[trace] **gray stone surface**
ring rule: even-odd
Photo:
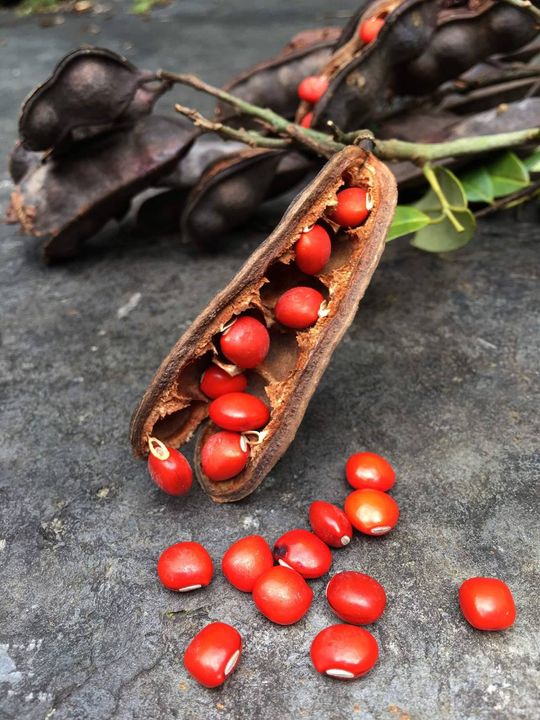
[[[76,263],[46,269],[13,227],[0,226],[2,349],[0,358],[2,419],[0,506],[0,717],[5,720],[238,719],[313,718],[379,720],[512,720],[538,717],[538,365],[538,225],[534,214],[518,223],[512,214],[487,222],[467,249],[445,259],[423,255],[400,241],[389,247],[355,322],[336,354],[311,404],[295,443],[261,488],[245,502],[225,507],[212,505],[197,486],[187,499],[168,499],[150,484],[144,465],[132,459],[126,439],[130,411],[169,346],[274,224],[281,206],[261,214],[221,255],[204,256],[170,238],[139,239],[123,229]],[[378,540],[356,537],[349,548],[335,552],[334,571],[352,567],[372,574],[384,584],[390,597],[387,612],[372,629],[381,646],[380,662],[367,678],[348,684],[317,676],[308,659],[310,642],[316,632],[335,620],[324,602],[325,579],[313,583],[316,599],[306,619],[290,629],[273,626],[257,613],[249,598],[228,586],[218,570],[210,588],[184,596],[170,593],[159,586],[154,569],[159,551],[174,541],[193,538],[205,543],[217,563],[232,540],[255,531],[272,541],[286,529],[306,525],[308,503],[317,498],[341,502],[347,493],[342,467],[348,454],[365,447],[391,458],[399,474],[394,494],[403,514],[394,533]],[[0,138],[4,154],[16,136],[16,108],[30,88],[47,74],[58,56],[80,43],[98,43],[126,53],[140,64],[192,70],[215,82],[275,50],[295,30],[325,22],[322,3],[209,2],[177,3],[145,20],[122,14],[66,16],[64,24],[42,29],[37,18],[22,20],[0,13]],[[240,667],[221,690],[207,691],[188,678],[179,658],[190,637],[211,619],[232,622],[244,636],[245,650]],[[455,595],[462,579],[475,574],[497,575],[510,583],[520,612],[515,627],[505,633],[483,634],[472,630],[460,616]],[[0,199],[4,206],[9,192],[7,173],[2,169]],[[141,299],[127,315],[122,310],[138,292]],[[337,1],[329,13],[350,7]]]

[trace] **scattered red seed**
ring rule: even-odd
[[[274,563],[272,551],[264,538],[259,535],[252,535],[240,539],[231,545],[222,558],[222,571],[229,582],[238,589],[244,592],[252,592],[256,581],[263,573],[273,567]]]
[[[234,627],[222,622],[213,622],[201,630],[191,641],[184,654],[184,664],[189,673],[202,685],[209,688],[214,688],[224,683],[227,678],[235,669],[239,661],[242,648],[242,640],[240,634]]]
[[[287,532],[278,539],[274,546],[274,557],[280,565],[291,568],[306,578],[317,578],[328,572],[332,563],[332,555],[327,545],[313,533],[307,530],[297,529]]]
[[[308,76],[301,81],[298,87],[298,95],[301,100],[313,104],[319,101],[328,88],[328,80],[323,76]]]
[[[314,639],[311,648],[311,656],[313,664],[318,672],[339,679],[355,679],[367,673],[375,664],[378,658],[378,644],[374,637],[366,630],[356,626],[344,624],[336,624],[321,631]]]
[[[488,631],[504,630],[514,623],[516,616],[516,610],[512,594],[508,586],[501,579],[482,577],[474,577],[464,581],[459,590],[459,601],[462,612],[466,620],[476,629]]]
[[[367,189],[358,187],[352,187],[343,190],[337,193],[337,205],[331,207],[328,212],[329,218],[342,227],[357,227],[365,221],[369,214],[369,199]]]
[[[313,112],[308,112],[302,119],[300,122],[301,127],[308,128],[310,128],[313,117]]]
[[[213,401],[209,407],[209,416],[214,423],[225,430],[236,432],[245,432],[258,429],[265,425],[270,418],[270,412],[266,404],[257,397],[248,393],[233,392],[221,396]]]
[[[331,579],[326,588],[326,595],[329,605],[337,616],[346,623],[361,625],[373,623],[382,615],[386,605],[386,593],[381,584],[368,575],[353,571],[345,571],[337,574]]]
[[[356,489],[370,488],[385,491],[389,490],[395,484],[395,472],[390,463],[384,458],[376,453],[368,452],[361,452],[351,455],[347,461],[345,469],[346,477],[350,485]]]
[[[329,234],[322,226],[316,224],[311,228],[303,232],[296,244],[295,249],[295,257],[298,268],[303,272],[310,275],[314,275],[322,271],[330,258],[332,246]]]
[[[305,329],[315,324],[318,319],[321,306],[324,301],[323,295],[313,288],[300,286],[284,292],[277,301],[275,308],[275,316],[278,322],[287,327],[295,329]]]
[[[238,433],[223,431],[211,435],[204,444],[201,451],[201,468],[204,475],[214,482],[218,482],[228,480],[237,475],[243,470],[249,459],[249,446],[245,438]]]
[[[253,599],[259,611],[272,622],[282,625],[289,625],[297,622],[305,615],[311,604],[313,597],[313,592],[301,575],[290,568],[279,566],[275,566],[259,577],[255,584],[253,591]]]
[[[368,489],[363,489],[352,492],[345,501],[345,512],[353,526],[361,532],[369,535],[376,536],[387,534],[397,523],[399,516],[399,508],[394,499],[386,493],[378,490]]]
[[[182,592],[198,589],[209,584],[213,575],[213,564],[210,556],[204,547],[196,542],[179,542],[165,549],[160,556],[157,565],[157,572],[160,580],[165,587],[171,590]]]
[[[244,373],[240,373],[236,375],[231,375],[220,367],[212,363],[203,374],[200,383],[200,389],[208,398],[215,399],[222,395],[233,392],[243,392],[247,386],[247,379]]]
[[[149,446],[148,467],[149,474],[156,485],[166,493],[173,496],[180,496],[186,494],[192,488],[193,472],[187,459],[177,450],[164,444],[156,438],[151,437],[148,442]]]
[[[316,501],[310,504],[309,513],[309,521],[314,533],[323,541],[327,544],[333,547],[340,548],[348,545],[351,540],[353,531],[351,524],[344,511],[335,505],[324,501]]]
[[[366,44],[373,42],[377,37],[385,22],[383,18],[376,17],[372,17],[360,24],[358,33],[361,40]]]
[[[264,360],[269,350],[270,342],[268,331],[260,321],[250,316],[242,316],[233,322],[231,326],[222,333],[220,340],[220,348],[224,356],[231,362],[241,368],[246,369],[254,368]]]

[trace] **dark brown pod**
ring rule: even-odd
[[[19,183],[23,177],[40,164],[41,160],[41,153],[34,152],[26,149],[19,140],[17,141],[9,156],[8,165],[10,175],[14,183]]]
[[[136,230],[143,235],[150,236],[165,234],[178,234],[180,229],[180,218],[187,199],[188,190],[180,188],[159,191],[144,199],[139,206],[136,216],[135,223]]]
[[[156,100],[170,86],[165,82],[156,80],[156,74],[138,69],[124,58],[109,50],[98,48],[83,48],[70,53],[61,60],[48,80],[33,91],[22,107],[19,122],[19,134],[23,145],[29,150],[42,151],[68,146],[71,142],[96,135],[117,125],[133,123],[140,118],[150,113]]]
[[[218,247],[224,233],[239,226],[249,218],[266,197],[282,155],[283,151],[248,148],[211,164],[190,194],[182,218],[182,236],[185,241],[195,242],[208,248]]]
[[[358,51],[354,40],[338,49],[322,72],[330,81],[328,90],[313,109],[312,127],[324,128],[328,121],[332,121],[339,127],[345,130],[360,128],[376,116],[381,107],[387,108],[396,68],[408,64],[425,50],[436,28],[439,3],[431,0],[405,0],[394,7],[390,6],[383,26],[377,38],[371,43],[362,47]],[[298,122],[310,108],[303,103],[297,115]]]
[[[252,493],[291,444],[309,402],[337,344],[354,318],[358,305],[381,256],[396,204],[396,188],[393,176],[385,165],[358,147],[350,146],[331,158],[315,179],[295,200],[276,229],[249,259],[230,283],[195,321],[165,359],[134,413],[131,426],[131,440],[135,453],[142,457],[146,455],[148,438],[152,435],[176,447],[187,441],[208,413],[208,400],[199,390],[200,375],[211,360],[221,362],[216,343],[224,326],[240,314],[253,314],[266,323],[270,333],[270,351],[263,363],[250,373],[249,390],[265,398],[271,409],[271,418],[261,434],[259,442],[251,447],[249,460],[244,470],[233,479],[215,484],[203,475],[200,466],[200,445],[217,428],[205,423],[200,432],[195,461],[196,472],[202,486],[215,502],[234,502]],[[294,246],[303,229],[321,219],[326,209],[334,204],[336,194],[345,184],[367,187],[374,204],[365,224],[350,230],[342,229],[326,221],[334,236],[332,256],[322,275],[308,278],[299,273],[294,263]],[[288,330],[276,324],[273,317],[273,307],[279,294],[301,281],[320,289],[327,301],[326,310],[313,327],[300,331]]]
[[[538,35],[538,21],[529,10],[511,5],[505,2],[494,2],[490,0],[482,0],[460,8],[451,8],[441,13],[436,32],[423,53],[407,65],[396,68],[395,85],[401,94],[426,95],[447,80],[457,77],[479,62],[497,53],[509,53],[517,50]]]
[[[240,98],[257,105],[269,108],[286,118],[293,119],[299,102],[297,92],[298,85],[304,77],[317,74],[327,62],[332,54],[333,47],[341,32],[339,28],[331,27],[308,31],[293,38],[280,54],[251,68],[229,82],[224,89]],[[221,120],[236,116],[239,112],[225,104],[219,104],[216,113]]]
[[[51,156],[26,176],[12,193],[12,203],[22,228],[27,234],[48,238],[44,248],[45,258],[51,262],[76,256],[81,242],[99,230],[105,222],[124,211],[131,198],[154,183],[160,176],[170,171],[181,155],[186,152],[194,138],[194,128],[160,116],[150,116],[142,120],[133,128],[104,135],[73,147],[69,155],[57,157]]]

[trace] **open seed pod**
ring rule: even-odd
[[[64,148],[72,142],[90,137],[113,127],[133,123],[138,119],[150,113],[156,100],[169,86],[167,82],[157,81],[154,73],[138,69],[124,58],[109,50],[98,48],[82,48],[68,54],[60,62],[49,79],[32,92],[22,106],[19,122],[19,135],[25,148],[36,151]]]
[[[359,43],[355,34],[332,56],[320,74],[327,78],[330,86],[314,107],[302,102],[295,117],[298,123],[309,112],[314,112],[310,126],[324,128],[329,120],[344,130],[360,128],[376,114],[375,109],[388,104],[389,93],[396,68],[409,63],[424,52],[436,27],[439,3],[431,0],[405,0],[400,3],[388,3],[384,9],[385,21],[376,39],[366,45]],[[367,15],[372,12],[371,5],[363,12]]]
[[[224,89],[240,98],[257,105],[269,108],[286,118],[293,119],[298,103],[297,88],[302,79],[307,76],[317,74],[330,58],[335,43],[341,32],[340,28],[329,27],[307,31],[294,37],[280,54],[249,69],[229,82]],[[221,121],[239,114],[237,110],[224,103],[218,103],[216,113]]]
[[[144,189],[151,186],[163,175],[171,171],[181,155],[187,151],[197,131],[177,121],[158,116],[143,118],[133,129],[121,130],[78,144],[66,155],[58,157],[52,156],[24,176],[12,193],[12,204],[23,230],[28,234],[48,238],[44,247],[45,258],[50,261],[64,260],[77,254],[82,241],[98,231],[106,221],[124,213],[131,198]]]
[[[148,453],[148,439],[153,436],[176,448],[186,442],[208,414],[209,399],[199,389],[200,374],[213,362],[232,373],[237,372],[220,353],[220,334],[239,316],[253,316],[266,325],[270,336],[270,350],[263,362],[249,372],[248,391],[264,399],[270,407],[270,419],[250,449],[248,463],[235,477],[219,482],[211,481],[201,469],[201,449],[218,428],[211,423],[205,423],[200,430],[195,461],[196,472],[203,489],[217,502],[236,501],[251,493],[263,480],[291,443],[309,402],[337,344],[354,318],[360,300],[379,261],[396,204],[396,189],[393,177],[385,165],[358,147],[350,146],[331,158],[315,179],[290,206],[277,228],[250,258],[230,283],[195,321],[164,360],[133,416],[131,427],[131,440],[135,453],[142,457]],[[294,330],[276,322],[274,311],[277,298],[285,291],[300,284],[317,289],[325,299],[315,324],[303,330]],[[324,225],[332,237],[332,251],[328,263],[318,275],[305,276],[295,265],[295,246],[302,232],[315,223]],[[368,191],[371,210],[363,224],[349,229],[341,227],[331,220],[328,213],[336,203],[336,193],[346,187],[361,187]]]
[[[427,2],[420,0],[405,0],[394,7],[390,6],[379,34],[372,42],[356,51],[354,38],[338,49],[322,72],[330,81],[327,91],[313,108],[303,103],[297,113],[297,122],[309,111],[313,112],[311,126],[323,128],[329,120],[345,130],[361,127],[387,114],[389,109],[399,109],[404,96],[426,96],[448,79],[457,77],[470,67],[498,52],[510,52],[529,42],[537,32],[535,17],[527,8],[518,8],[507,3],[490,0],[473,0],[448,3],[443,0]],[[365,14],[373,12],[370,5]]]

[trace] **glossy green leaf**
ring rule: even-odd
[[[467,209],[467,199],[463,188],[457,177],[449,169],[442,167],[433,168],[441,189],[448,202],[454,208]],[[415,207],[429,214],[440,214],[441,210],[441,205],[439,199],[431,188],[415,205]]]
[[[454,210],[454,215],[464,229],[462,232],[457,231],[448,218],[446,217],[440,222],[432,224],[418,231],[411,242],[412,245],[425,251],[437,253],[449,252],[460,248],[467,244],[473,236],[476,228],[476,221],[474,216],[469,209]]]
[[[490,204],[494,199],[493,183],[490,175],[485,167],[477,167],[463,174],[460,179],[467,198],[469,202],[482,202]]]
[[[540,173],[540,146],[531,155],[523,160],[523,163],[530,172],[535,173]]]
[[[387,236],[387,242],[399,237],[415,232],[429,224],[431,221],[428,215],[414,207],[408,206],[397,206],[395,214]]]
[[[528,169],[514,153],[508,152],[485,167],[491,178],[493,186],[493,194],[495,198],[504,196],[520,190],[530,183]]]

